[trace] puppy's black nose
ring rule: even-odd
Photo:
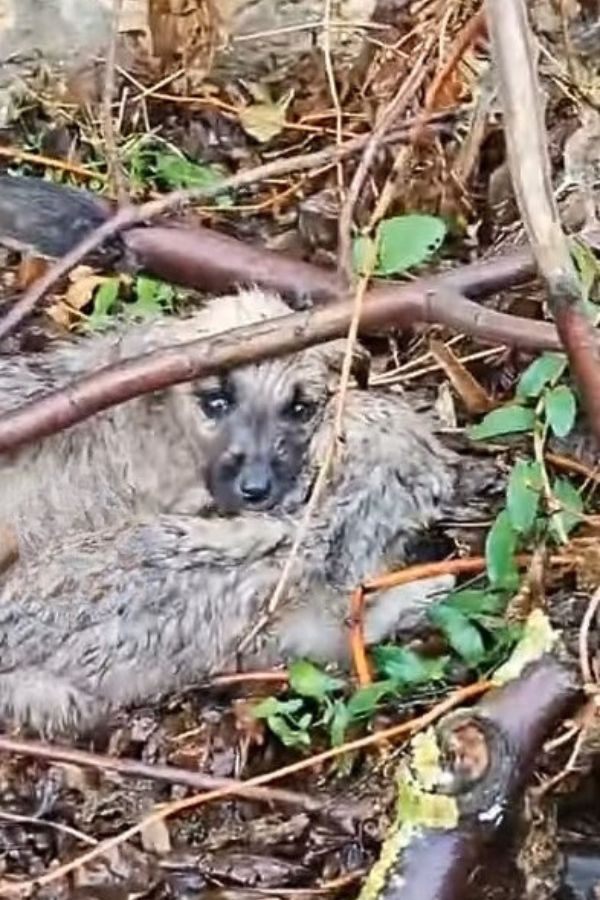
[[[250,465],[242,472],[239,483],[240,492],[245,502],[252,504],[257,504],[267,499],[271,493],[272,485],[271,476],[268,467],[263,465]]]

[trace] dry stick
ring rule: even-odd
[[[343,283],[349,286],[352,282],[352,220],[355,208],[366,177],[372,165],[385,133],[389,130],[391,125],[405,109],[424,80],[427,72],[425,63],[429,50],[430,43],[424,49],[410,74],[381,116],[367,142],[347,193],[346,199],[340,213],[338,228],[338,272]]]
[[[322,807],[322,803],[308,796],[292,791],[280,789],[253,787],[235,779],[219,778],[177,767],[166,765],[147,764],[133,759],[120,758],[32,740],[14,739],[0,734],[0,752],[20,755],[32,758],[113,772],[126,777],[141,778],[173,784],[182,784],[200,790],[212,790],[226,788],[238,796],[265,802],[278,802],[301,807],[309,811],[319,811]]]
[[[26,292],[23,296],[0,321],[0,341],[14,331],[25,318],[29,316],[46,292],[85,257],[107,240],[125,229],[197,201],[209,199],[225,191],[232,191],[264,180],[319,167],[358,152],[368,139],[361,135],[338,148],[328,148],[287,159],[279,159],[236,174],[216,184],[185,190],[178,190],[135,207],[123,207],[98,228],[91,232],[61,259],[52,265]]]
[[[295,535],[294,540],[278,581],[263,613],[238,647],[238,653],[242,652],[266,625],[281,601],[288,586],[296,559],[308,532],[313,514],[323,493],[342,438],[344,409],[349,386],[354,348],[356,343],[366,291],[376,263],[377,247],[373,241],[363,265],[364,271],[356,285],[338,392],[335,416],[332,430],[314,487]],[[422,62],[412,72],[396,97],[391,102],[365,148],[345,201],[340,218],[340,253],[349,252],[343,248],[351,248],[351,227],[353,210],[365,177],[385,132],[415,94],[425,75],[425,68]],[[350,287],[353,282],[351,259],[345,258],[338,266],[342,284]],[[380,217],[386,214],[387,204],[380,209]],[[351,640],[351,646],[356,647],[356,632]],[[349,228],[347,233],[341,232],[343,227]],[[422,57],[422,61],[426,58],[427,50]],[[357,660],[361,660],[359,650]]]
[[[429,726],[444,714],[467,701],[480,696],[494,686],[490,681],[481,681],[459,689],[420,716],[410,720],[340,746],[332,748],[274,771],[253,777],[243,783],[248,787],[257,787],[311,768],[343,754],[375,745],[379,745],[384,741],[411,735]],[[5,880],[0,882],[0,896],[4,897],[25,895],[35,888],[42,887],[54,882],[120,845],[153,824],[174,815],[214,800],[231,796],[234,791],[230,788],[223,788],[169,803],[157,808],[142,820],[119,834],[108,839],[98,846],[70,861],[35,879],[16,883]]]
[[[343,142],[343,113],[335,78],[332,55],[331,37],[332,27],[332,0],[323,0],[323,18],[321,35],[322,39],[322,47],[325,69],[331,98],[335,112],[336,138],[336,147],[339,148]],[[343,194],[344,184],[344,173],[341,159],[338,159],[336,168],[338,191],[340,200]]]
[[[579,384],[593,433],[600,443],[600,364],[595,331],[583,307],[578,277],[560,221],[552,187],[551,172],[541,95],[536,66],[536,55],[525,0],[486,0],[486,9],[504,114],[504,128],[512,180],[520,211],[538,268],[546,283],[550,306],[575,379]]]
[[[16,162],[23,162],[28,163],[46,168],[51,168],[69,173],[88,180],[97,180],[102,182],[106,180],[106,175],[83,167],[65,160],[32,153],[13,146],[0,146],[0,157],[10,159]]]
[[[259,618],[250,631],[239,644],[237,652],[242,653],[266,625],[281,601],[289,582],[298,553],[308,533],[312,517],[324,490],[334,459],[342,426],[343,414],[350,379],[353,351],[357,335],[359,321],[369,277],[368,275],[361,278],[356,290],[353,304],[340,380],[334,423],[312,491],[301,520],[295,532],[294,539],[277,583],[266,606],[266,610]],[[371,271],[375,260],[375,247],[368,262],[368,267]]]
[[[584,686],[590,687],[596,683],[592,670],[590,662],[589,649],[589,633],[592,622],[597,615],[598,609],[600,605],[600,588],[598,588],[592,596],[581,623],[578,641],[580,665]]]
[[[72,426],[103,410],[141,395],[266,359],[288,354],[345,335],[352,319],[352,304],[344,301],[302,313],[296,313],[253,325],[237,328],[223,334],[148,353],[101,369],[37,400],[30,401],[17,409],[0,417],[0,454]],[[362,308],[360,325],[366,328],[405,327],[417,321],[443,323],[496,344],[554,349],[560,347],[554,327],[538,322],[533,337],[530,330],[531,321],[484,309],[451,290],[429,290],[424,293],[418,284],[395,288],[378,288],[372,292]]]
[[[443,65],[436,73],[426,93],[424,105],[411,130],[410,140],[413,145],[417,145],[423,138],[427,120],[437,101],[441,90],[452,73],[457,67],[467,48],[472,44],[485,28],[485,21],[481,9],[470,18],[455,39],[451,47],[448,57]],[[377,206],[369,226],[370,230],[374,227],[374,223],[381,217],[381,211],[389,205],[395,192],[395,186],[405,175],[405,171],[409,158],[409,147],[403,146],[397,156],[391,172],[387,179],[379,198]]]
[[[115,88],[116,57],[123,0],[113,0],[111,33],[105,63],[105,75],[102,110],[102,127],[104,138],[109,186],[115,191],[120,206],[125,206],[128,201],[128,192],[122,167],[119,158],[113,118],[112,104]]]

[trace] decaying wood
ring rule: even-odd
[[[545,739],[572,707],[578,696],[574,673],[549,655],[523,670],[520,677],[491,692],[474,709],[454,712],[436,728],[439,740],[447,745],[451,740],[456,759],[469,761],[467,772],[458,773],[456,796],[460,814],[456,827],[424,829],[392,858],[386,872],[366,881],[359,900],[458,900],[466,895],[470,879],[477,867],[480,879],[485,879],[484,853],[493,843],[531,774],[535,758]],[[481,740],[480,751],[473,760],[469,745],[473,746],[473,734],[478,732]]]

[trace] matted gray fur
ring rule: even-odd
[[[332,394],[340,359],[340,342],[238,370],[226,381],[212,379],[132,401],[21,452],[0,470],[4,522],[18,528],[24,553],[0,584],[0,717],[48,734],[86,729],[115,707],[148,701],[230,666],[239,641],[249,630],[277,583],[329,434],[335,408]],[[248,652],[247,664],[266,664],[304,654],[318,660],[346,661],[348,593],[357,582],[403,560],[407,541],[437,518],[454,491],[454,460],[433,435],[430,424],[393,392],[352,390],[347,401],[344,446],[275,619]],[[165,320],[60,349],[36,363],[16,359],[0,377],[4,409],[43,389],[63,383],[100,362],[288,312],[280,299],[252,291],[216,300],[187,320]],[[451,579],[441,578],[395,589],[375,598],[366,615],[367,641],[379,642],[398,628],[411,630],[432,598],[451,586]]]

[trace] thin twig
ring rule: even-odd
[[[255,788],[237,780],[225,778],[219,778],[173,766],[144,763],[138,760],[105,755],[59,745],[54,745],[32,740],[15,739],[0,734],[0,753],[7,753],[104,771],[115,772],[122,776],[132,778],[141,778],[173,784],[181,784],[199,790],[212,790],[225,788],[235,795],[263,802],[276,802],[298,806],[310,811],[322,809],[322,804],[308,796],[288,790],[265,788]]]
[[[102,113],[102,125],[107,163],[108,179],[109,185],[116,195],[120,206],[124,206],[128,200],[128,192],[125,180],[124,172],[119,159],[114,124],[112,106],[115,89],[115,78],[117,50],[123,0],[113,0],[111,33],[106,55]]]
[[[336,145],[339,150],[343,142],[343,111],[341,105],[334,72],[331,41],[332,29],[332,0],[324,0],[323,25],[321,34],[324,62],[330,94],[335,113]],[[338,159],[336,167],[338,192],[338,198],[341,203],[344,191],[344,173],[342,160]]]
[[[70,826],[47,819],[45,819],[11,813],[4,811],[0,811],[0,819],[10,822],[48,828],[68,835],[78,840],[91,846],[98,846],[98,840]]]
[[[340,212],[338,227],[338,271],[344,284],[352,284],[352,218],[366,177],[372,165],[377,152],[386,134],[398,117],[405,109],[424,80],[427,72],[426,63],[429,47],[427,46],[422,52],[408,78],[404,81],[396,95],[382,114],[366,144],[360,161],[348,190],[344,204]]]
[[[457,690],[422,715],[402,723],[296,762],[272,772],[261,774],[245,781],[246,787],[258,787],[311,768],[344,754],[375,745],[379,745],[382,741],[407,737],[427,727],[450,710],[487,692],[493,685],[488,681],[480,681]],[[215,800],[219,800],[236,793],[233,789],[223,788],[168,803],[158,807],[141,821],[122,832],[104,841],[100,845],[34,879],[20,882],[0,881],[0,889],[5,897],[26,895],[34,888],[41,888],[60,879],[125,842],[151,825],[172,816]]]
[[[591,686],[596,683],[591,667],[589,653],[589,633],[592,622],[597,613],[600,603],[600,588],[598,588],[591,598],[581,623],[578,640],[580,666],[584,685]]]
[[[101,182],[106,181],[107,175],[80,166],[66,160],[46,156],[29,152],[13,146],[0,146],[0,157],[39,166],[43,168],[49,168],[68,173],[87,180],[97,180]]]
[[[24,319],[28,317],[46,292],[84,258],[103,243],[133,225],[147,221],[195,202],[208,199],[227,191],[234,191],[267,179],[319,167],[339,158],[343,158],[360,150],[365,142],[365,136],[350,141],[338,148],[328,148],[292,158],[281,158],[238,173],[215,184],[175,191],[136,207],[128,206],[120,209],[108,220],[87,235],[63,257],[55,262],[26,292],[23,296],[0,321],[0,341],[14,331]]]

